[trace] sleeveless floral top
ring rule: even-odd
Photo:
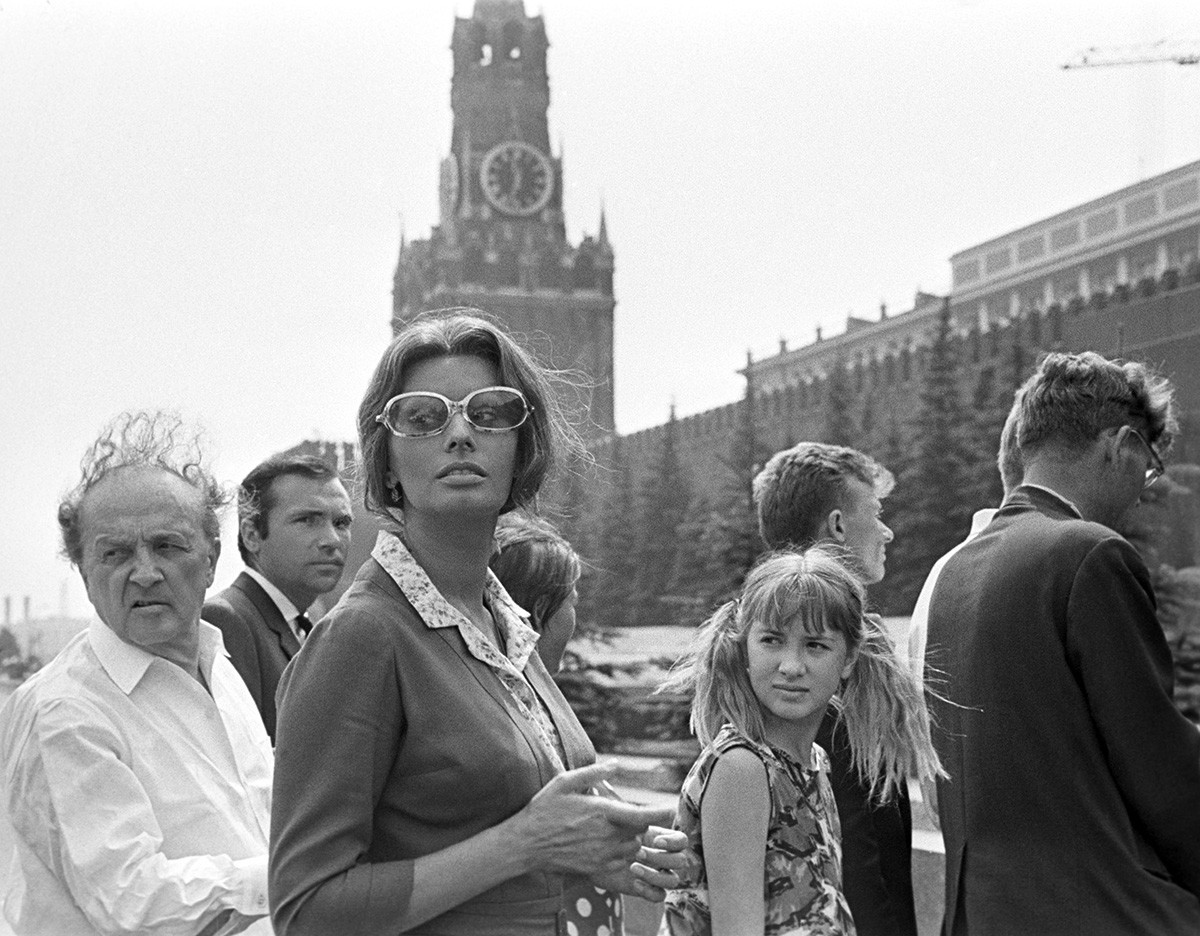
[[[766,844],[764,891],[766,936],[855,936],[855,928],[842,889],[840,826],[828,774],[829,767],[825,752],[814,743],[808,768],[779,749],[750,740],[728,724],[703,751],[684,781],[674,827],[685,832],[702,863],[704,855],[700,824],[701,801],[709,778],[720,756],[734,747],[746,747],[762,761],[766,770],[770,808]],[[707,878],[702,866],[697,885],[667,893],[664,926],[672,936],[710,936],[711,916],[708,901]]]

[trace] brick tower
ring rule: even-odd
[[[542,16],[526,16],[523,0],[476,0],[471,18],[456,18],[453,34],[452,133],[450,152],[441,165],[440,220],[427,239],[402,243],[394,281],[393,331],[422,310],[459,305],[476,306],[496,315],[535,352],[554,366],[582,371],[590,382],[590,434],[605,434],[613,430],[613,254],[602,209],[597,234],[572,247],[566,236],[563,207],[562,158],[551,153],[548,127],[549,85],[546,64],[548,43]]]

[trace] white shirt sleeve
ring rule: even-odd
[[[131,754],[123,738],[96,707],[82,700],[65,698],[41,707],[16,774],[22,828],[43,830],[39,836],[23,836],[44,862],[59,875],[81,912],[99,932],[191,936],[214,924],[217,933],[240,931],[266,912],[266,854],[236,861],[226,855],[167,855],[162,850],[163,836],[150,799],[127,762]],[[185,782],[178,802],[158,805],[162,808],[195,812],[195,822],[202,823],[211,805],[189,793]]]

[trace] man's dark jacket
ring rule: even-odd
[[[206,601],[201,617],[222,630],[225,646],[235,667],[245,682],[262,716],[267,732],[273,743],[275,738],[276,714],[275,694],[282,672],[292,657],[299,651],[300,645],[280,611],[266,591],[250,576],[243,571],[228,588]]]
[[[1022,486],[1015,491],[986,530],[948,562],[936,587],[930,613],[928,665],[944,680],[932,682],[948,699],[933,706],[940,727],[934,737],[950,781],[939,782],[939,809],[946,846],[946,934],[977,936],[1095,936],[1200,933],[1200,732],[1172,706],[1173,662],[1158,621],[1147,568],[1128,542],[1105,526],[1080,519],[1073,507],[1044,489]]]
[[[896,799],[883,806],[871,803],[868,787],[861,782],[853,766],[845,728],[836,722],[836,711],[830,707],[817,734],[817,742],[829,755],[831,767],[830,777],[841,824],[843,868],[843,891],[852,914],[858,936],[917,936],[911,869],[911,812],[907,791],[900,791]]]

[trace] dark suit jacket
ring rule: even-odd
[[[940,728],[934,739],[951,780],[939,783],[939,809],[946,846],[946,932],[955,936],[1168,934],[1200,932],[1200,732],[1172,706],[1172,659],[1156,617],[1148,570],[1130,544],[1107,527],[1078,519],[1061,500],[1036,488],[1021,487],[1008,499],[989,527],[948,562],[932,596],[929,631],[930,661],[945,671],[941,689],[950,701],[933,703]]]
[[[392,933],[412,891],[414,859],[474,836],[518,812],[558,772],[543,744],[494,670],[471,655],[457,627],[429,628],[379,562],[369,558],[335,608],[316,626],[281,682],[271,827],[269,889],[275,932],[281,936],[341,933]],[[562,912],[564,880],[558,875],[532,871],[506,881],[409,932],[427,936],[552,936],[566,932]],[[526,664],[524,675],[546,706],[562,740],[569,769],[595,760],[593,747],[535,651]]]
[[[861,782],[854,768],[845,728],[836,722],[836,710],[830,707],[815,738],[830,757],[831,770],[830,777],[839,815],[842,844],[843,892],[851,911],[858,936],[917,936],[911,867],[912,831],[911,810],[907,791],[900,791],[896,799],[883,806],[871,804],[868,787]]]
[[[300,648],[298,641],[272,599],[252,577],[243,571],[228,588],[206,601],[201,617],[222,630],[225,646],[233,664],[245,682],[262,716],[268,734],[274,743],[276,720],[275,693],[283,670]]]

